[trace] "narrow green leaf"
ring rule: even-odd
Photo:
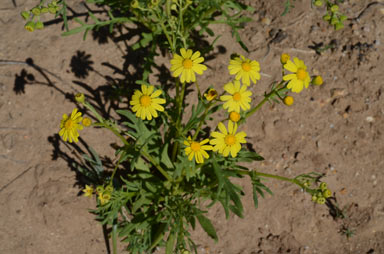
[[[218,241],[218,237],[217,236],[216,231],[211,222],[208,218],[201,214],[197,215],[196,216],[200,224],[207,234],[213,239],[214,239],[216,243]]]
[[[174,244],[176,236],[173,232],[170,232],[169,236],[167,240],[166,247],[166,254],[173,254],[174,252],[173,253]]]
[[[152,243],[150,247],[150,249],[152,249],[158,245],[159,243],[163,238],[165,229],[166,229],[167,225],[166,223],[161,223],[154,226],[156,227]]]

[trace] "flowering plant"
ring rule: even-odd
[[[80,110],[75,108],[70,115],[64,114],[61,120],[59,134],[65,142],[77,142],[83,127],[105,128],[117,136],[121,143],[116,148],[113,170],[108,170],[93,149],[89,148],[91,154],[83,156],[85,162],[76,166],[85,179],[84,195],[96,198],[97,208],[92,211],[101,223],[110,227],[115,254],[117,237],[128,243],[127,250],[133,253],[149,253],[159,246],[164,247],[167,254],[196,252],[196,246],[190,235],[190,228],[195,229],[197,221],[211,238],[218,240],[215,229],[206,215],[207,209],[217,202],[221,204],[228,219],[230,212],[242,218],[243,212],[241,197],[244,193],[241,187],[233,182],[233,178],[249,177],[252,184],[254,205],[258,207],[259,198],[273,192],[264,184],[266,177],[293,183],[311,195],[314,202],[324,204],[332,195],[326,184],[320,181],[321,175],[313,172],[289,178],[264,172],[244,166],[247,163],[265,160],[259,154],[243,146],[247,141],[247,135],[242,129],[248,118],[253,116],[266,102],[277,103],[282,102],[289,107],[295,102],[290,92],[299,93],[311,85],[321,85],[323,81],[320,75],[311,77],[304,62],[296,57],[292,58],[287,54],[281,54],[282,79],[273,83],[261,101],[255,101],[251,89],[261,79],[259,62],[240,55],[235,55],[229,60],[228,71],[234,78],[226,84],[216,84],[205,91],[201,90],[198,79],[206,70],[204,55],[208,50],[199,52],[192,34],[198,25],[201,33],[215,34],[207,26],[212,23],[227,23],[232,27],[237,41],[246,49],[237,32],[240,24],[249,20],[241,13],[251,8],[232,0],[197,1],[187,0],[133,0],[128,2],[109,0],[87,0],[92,3],[108,5],[111,9],[108,13],[110,20],[102,21],[89,12],[95,24],[87,24],[77,19],[80,26],[64,33],[68,35],[83,31],[87,32],[105,25],[113,26],[118,23],[133,22],[149,29],[133,47],[150,49],[143,71],[143,78],[136,81],[137,88],[122,95],[130,100],[128,104],[116,111],[119,117],[115,119],[107,119],[98,112],[83,94],[76,94],[75,99],[81,106]],[[174,93],[168,93],[169,84],[148,84],[148,77],[151,72],[157,44],[171,52],[170,64]],[[66,17],[64,0],[50,4],[52,8],[62,16]],[[187,88],[195,87],[196,98],[190,108],[186,101]],[[115,18],[116,10],[130,13],[127,17]],[[225,112],[225,118],[218,122],[213,120],[220,112]],[[85,110],[89,111],[94,121],[81,115]],[[191,115],[183,114],[188,108]],[[68,19],[64,18],[65,26]]]

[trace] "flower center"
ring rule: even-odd
[[[234,145],[236,142],[236,137],[234,136],[235,135],[229,134],[225,137],[225,143],[229,146]]]
[[[192,60],[188,59],[186,59],[183,61],[183,65],[185,69],[191,69],[193,64]]]
[[[242,100],[241,99],[241,94],[238,92],[237,92],[233,94],[233,100],[238,101]]]
[[[70,119],[68,119],[65,123],[65,128],[68,129],[72,129],[74,125],[74,122]]]
[[[143,107],[147,107],[151,104],[151,100],[150,96],[146,95],[144,95],[140,97],[140,102]]]
[[[199,151],[201,146],[200,145],[198,142],[192,142],[191,146],[190,146],[192,150],[192,151],[196,152]]]
[[[307,76],[307,72],[303,69],[299,68],[301,69],[298,69],[296,74],[298,79],[303,81],[305,80]]]
[[[248,62],[244,62],[243,64],[242,62],[242,68],[244,71],[249,72],[251,70],[251,66]]]

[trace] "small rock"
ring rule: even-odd
[[[367,118],[366,116],[366,121],[369,122],[369,123],[374,122],[375,119],[373,118],[375,117],[369,116]]]
[[[333,88],[335,89],[331,89],[330,94],[331,92],[331,96],[332,98],[341,97],[345,96],[347,92],[346,91],[345,89],[339,88]]]
[[[269,25],[271,24],[271,20],[267,17],[265,17],[261,19],[261,23],[264,25],[270,26]]]

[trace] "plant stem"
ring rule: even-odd
[[[284,89],[285,89],[285,87],[279,88],[282,83],[280,83],[280,84],[276,86],[277,87],[270,92],[271,93],[266,94],[263,100],[253,108],[249,111],[247,113],[244,118],[239,121],[239,124],[243,123],[246,119],[252,115],[259,109],[263,106],[263,104],[273,97],[276,96],[278,96],[280,91]]]
[[[194,140],[198,137],[197,136],[201,129],[202,125],[204,122],[210,108],[216,104],[216,100],[214,103],[209,103],[205,110],[201,119],[199,123],[199,125],[192,139],[193,140]]]

